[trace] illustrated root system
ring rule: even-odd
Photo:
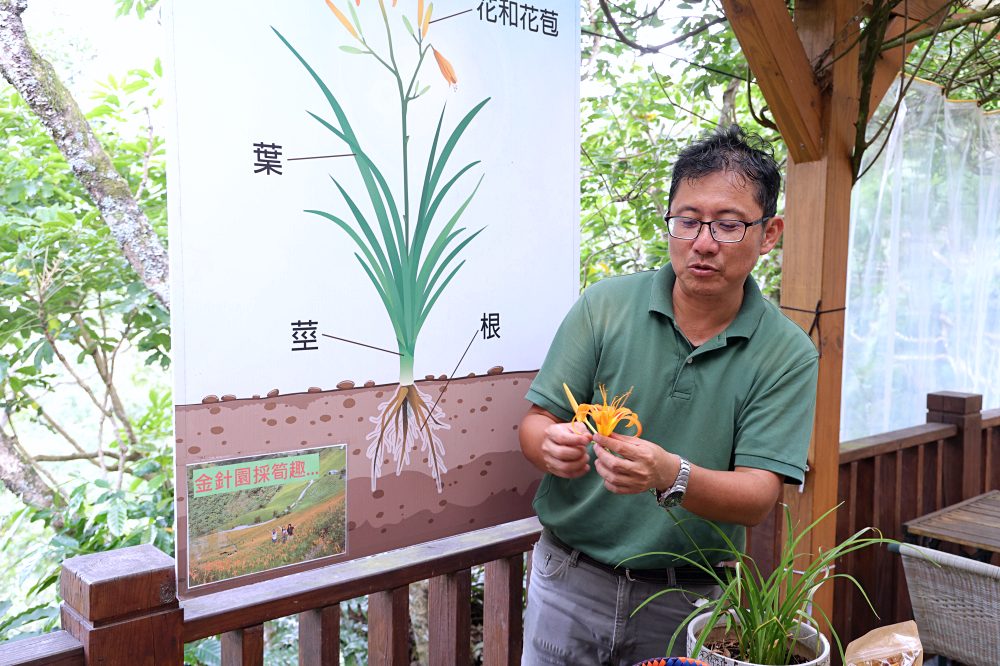
[[[369,444],[366,454],[371,462],[371,486],[374,493],[383,467],[391,460],[395,467],[396,476],[400,475],[404,467],[410,465],[410,453],[418,450],[426,455],[426,461],[439,493],[443,491],[443,474],[448,471],[444,461],[445,449],[438,431],[451,429],[445,421],[445,413],[428,395],[418,390],[415,385],[400,385],[390,400],[379,405],[378,414],[368,419],[376,426],[367,436]]]

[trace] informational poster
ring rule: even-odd
[[[311,567],[328,565],[526,517],[541,474],[520,454],[517,427],[526,410],[525,393],[565,312],[576,298],[578,282],[578,6],[562,2],[374,0],[217,1],[174,0],[169,7],[172,91],[169,191],[175,384],[178,576],[181,596],[213,591]]]

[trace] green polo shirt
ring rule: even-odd
[[[638,415],[643,427],[642,437],[707,469],[730,470],[737,466],[767,469],[784,477],[787,483],[802,483],[815,406],[818,355],[810,338],[761,295],[752,277],[745,282],[743,305],[732,323],[724,331],[695,349],[674,322],[672,291],[676,278],[670,264],[659,270],[606,279],[588,288],[565,317],[526,399],[564,420],[573,418],[562,385],[565,381],[579,402],[601,403],[598,384],[606,385],[609,397],[634,389],[626,405]],[[702,550],[725,545],[717,531],[710,524],[679,507],[667,511],[658,506],[650,493],[619,495],[606,490],[593,465],[595,455],[590,445],[591,470],[582,478],[564,479],[546,473],[533,503],[541,522],[566,543],[612,566],[631,556],[654,551],[690,553],[695,541]],[[684,564],[666,556],[650,556],[630,562],[631,568],[653,568]],[[738,548],[745,548],[745,528],[736,524],[716,523]],[[720,553],[713,561],[727,559]]]

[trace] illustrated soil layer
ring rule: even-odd
[[[371,481],[371,462],[366,456],[374,416],[398,386],[394,384],[355,388],[342,381],[338,390],[285,394],[272,391],[266,397],[241,398],[208,396],[202,404],[176,406],[177,457],[177,493],[179,592],[186,595],[215,591],[316,566],[332,564],[490,526],[532,515],[531,501],[542,476],[519,451],[517,427],[530,404],[523,398],[535,372],[514,372],[416,382],[421,391],[437,398],[448,428],[438,430],[444,445],[446,471],[440,494],[425,460],[426,452],[410,450],[410,461],[397,476],[394,462],[386,461],[374,492]],[[187,465],[223,460],[336,446],[345,446],[347,474],[346,497],[332,498],[337,507],[324,503],[324,510],[345,520],[346,548],[342,554],[322,557],[190,589],[201,580],[188,581]],[[255,526],[254,534],[240,535],[246,553],[250,547],[270,558],[279,558],[281,545],[270,550],[270,528]],[[212,544],[223,558],[228,551],[224,544]],[[323,519],[313,507],[307,520]],[[232,570],[217,562],[215,572]],[[195,539],[194,549],[207,546]]]

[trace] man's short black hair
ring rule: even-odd
[[[764,217],[773,217],[776,213],[778,196],[781,184],[779,170],[769,143],[757,134],[743,130],[739,125],[733,124],[725,128],[720,127],[682,150],[673,168],[669,195],[672,203],[680,182],[699,179],[717,172],[731,172],[755,188],[755,199],[762,209]]]

